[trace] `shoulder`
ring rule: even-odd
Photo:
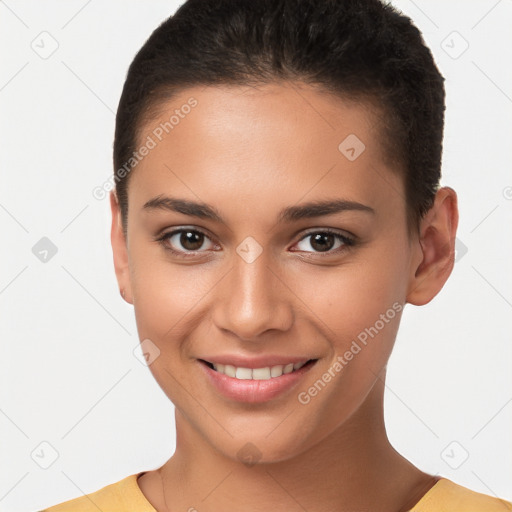
[[[512,502],[477,492],[462,486],[446,478],[441,478],[423,497],[410,512],[512,512]]]
[[[155,510],[145,498],[137,483],[137,478],[139,474],[137,473],[124,478],[117,482],[108,485],[96,491],[64,502],[45,509],[39,512],[98,512],[98,510],[103,510],[111,512],[126,512],[130,510],[135,506],[138,512],[156,512]]]

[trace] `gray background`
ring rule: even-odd
[[[129,62],[154,28],[178,7],[177,1],[19,1],[0,2],[0,40],[3,51],[0,72],[1,137],[0,168],[0,220],[1,226],[0,307],[1,343],[0,374],[0,511],[32,511],[93,491],[136,472],[157,468],[169,458],[175,446],[173,408],[141,360],[132,307],[121,301],[115,280],[109,236],[110,216],[108,200],[95,200],[91,191],[112,175],[112,146],[115,111]],[[510,225],[512,218],[512,126],[512,0],[434,1],[393,1],[416,22],[446,79],[447,105],[442,184],[457,189],[460,205],[457,264],[446,286],[434,301],[423,307],[407,306],[395,349],[389,364],[386,399],[386,419],[391,442],[406,457],[427,472],[438,473],[479,492],[512,499],[512,387],[510,383],[512,286]]]

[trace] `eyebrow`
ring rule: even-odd
[[[332,200],[322,200],[314,201],[284,208],[279,213],[277,217],[278,222],[292,222],[307,218],[313,218],[348,211],[360,211],[368,213],[375,214],[375,210],[368,206],[358,202],[341,199],[336,199]],[[212,206],[204,203],[160,195],[146,202],[143,206],[143,211],[154,211],[158,210],[171,211],[198,218],[212,220],[221,223],[226,224],[217,209]]]

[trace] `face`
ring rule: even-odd
[[[387,364],[418,260],[417,244],[408,239],[403,181],[399,174],[385,166],[374,115],[365,105],[349,103],[296,83],[251,87],[189,88],[164,106],[160,116],[143,127],[139,142],[152,147],[134,169],[129,186],[127,237],[114,246],[117,274],[126,299],[133,303],[139,335],[150,355],[150,370],[181,418],[181,428],[194,429],[217,451],[235,460],[251,442],[262,461],[284,460],[299,454],[345,425],[351,415],[363,405]],[[161,128],[175,114],[171,128]],[[116,219],[113,232],[121,240]]]

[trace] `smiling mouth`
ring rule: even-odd
[[[268,380],[280,377],[286,374],[292,373],[304,367],[312,366],[318,359],[311,359],[296,363],[291,363],[283,365],[277,365],[269,367],[257,368],[253,368],[237,367],[233,365],[214,363],[200,359],[199,361],[207,366],[211,369],[226,376],[240,380]]]

